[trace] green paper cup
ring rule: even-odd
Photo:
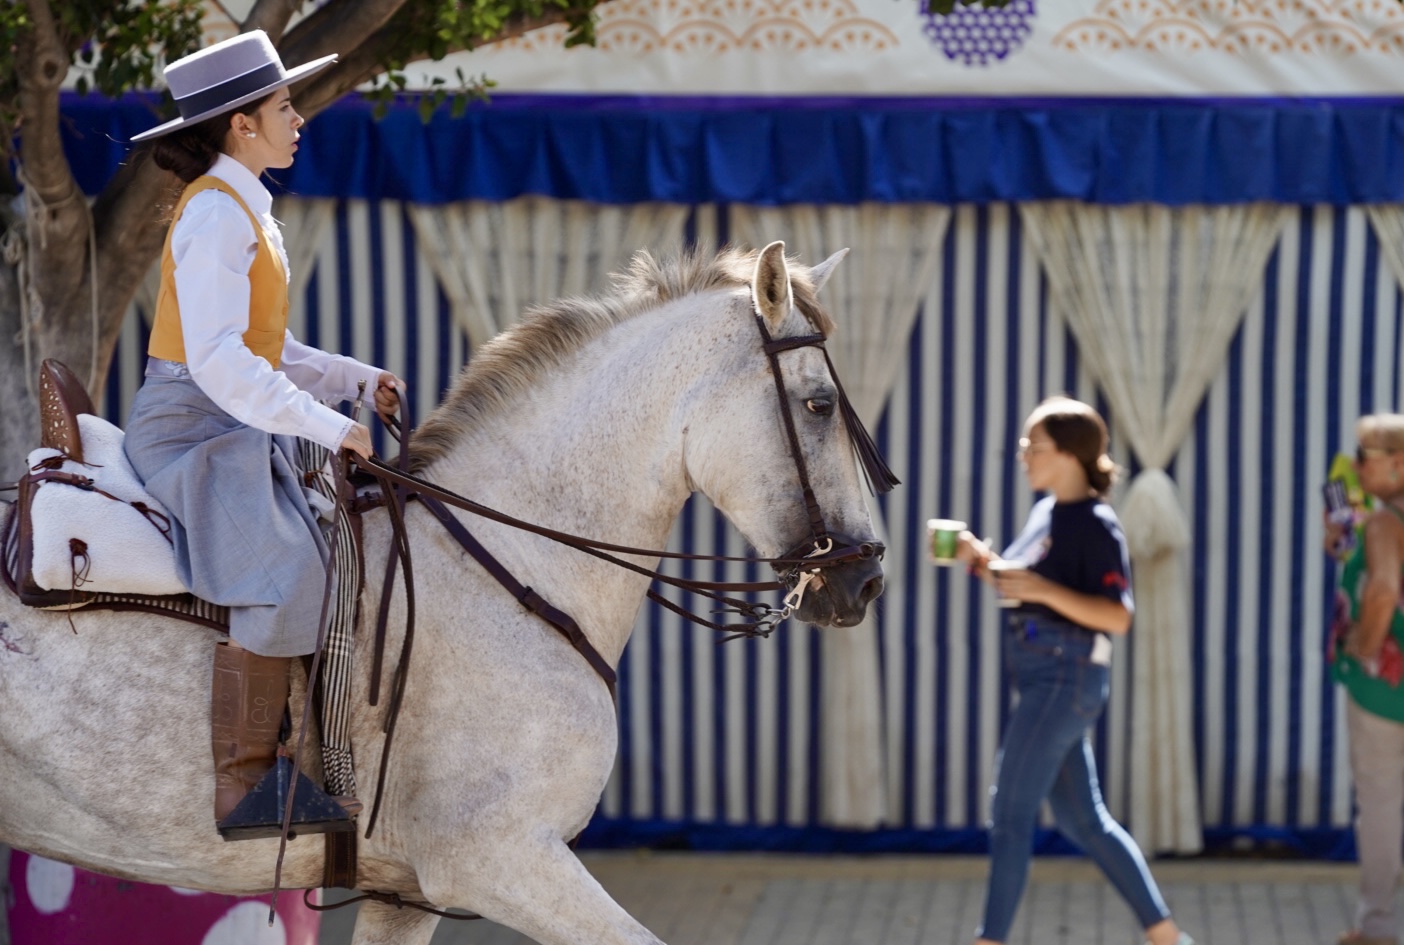
[[[1027,570],[1028,566],[1025,561],[1001,559],[989,562],[987,569],[995,575],[997,587],[999,582],[999,576],[1002,572]],[[1000,595],[997,601],[998,606],[1006,608],[1018,607],[1022,604],[1021,600]]]
[[[958,520],[940,519],[930,519],[927,523],[930,552],[935,564],[948,566],[956,564],[956,554],[959,533],[966,529],[966,523]]]

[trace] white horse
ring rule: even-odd
[[[706,493],[764,557],[783,556],[811,534],[772,373],[762,349],[756,314],[776,340],[832,328],[814,297],[839,255],[808,271],[786,263],[781,242],[763,251],[661,265],[642,252],[608,299],[563,301],[537,311],[481,350],[413,440],[414,467],[426,478],[526,521],[631,547],[661,548],[690,492]],[[549,945],[658,942],[602,889],[567,846],[593,813],[616,756],[616,710],[603,680],[561,636],[505,594],[416,503],[407,512],[418,593],[415,647],[378,824],[360,843],[359,886],[443,906],[464,907]],[[208,714],[213,632],[147,615],[76,611],[76,636],[64,616],[28,609],[0,590],[0,842],[121,878],[238,894],[270,890],[278,840],[221,841],[214,827]],[[646,578],[537,536],[459,513],[471,530],[518,577],[575,619],[609,664],[616,666],[646,591]],[[815,496],[830,532],[859,542],[874,535],[823,351],[804,346],[779,354],[785,388]],[[882,588],[881,566],[870,558],[835,567],[807,592],[800,618],[837,626],[854,626]],[[371,643],[358,634],[352,736],[360,796],[373,804],[384,707],[367,706]],[[425,945],[439,920],[431,914],[365,902],[356,921],[355,945]],[[323,841],[314,835],[290,842],[282,878],[286,888],[315,888],[322,881]],[[390,528],[382,509],[365,518],[367,590],[361,612],[375,614]]]

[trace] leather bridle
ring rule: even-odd
[[[613,695],[617,676],[572,618],[512,576],[447,508],[456,508],[511,527],[537,534],[645,576],[725,605],[720,611],[749,617],[747,623],[718,623],[692,613],[650,588],[649,599],[692,622],[731,634],[724,639],[770,635],[779,624],[800,608],[807,589],[825,570],[853,561],[882,557],[886,547],[879,541],[856,541],[829,531],[813,490],[778,355],[802,347],[817,347],[823,352],[836,388],[841,414],[871,489],[882,494],[898,483],[846,397],[820,333],[774,340],[758,314],[756,320],[775,382],[790,452],[796,465],[811,536],[798,547],[774,558],[693,554],[619,545],[562,532],[508,515],[411,474],[408,469],[408,445],[399,431],[410,426],[391,419],[386,425],[401,444],[398,469],[374,457],[364,460],[350,453],[351,462],[381,484],[381,497],[358,500],[353,512],[384,504],[389,509],[395,535],[387,566],[376,631],[375,656],[371,674],[370,704],[378,704],[390,597],[397,563],[404,567],[406,586],[406,628],[384,728],[385,736],[375,800],[366,831],[367,838],[375,826],[413,642],[413,572],[404,520],[405,503],[412,498],[425,506],[476,561],[526,608],[557,629],[600,675]],[[686,561],[764,563],[776,569],[779,582],[710,582],[670,576],[620,558],[619,554]],[[726,596],[732,593],[788,590],[780,608]],[[408,402],[401,392],[400,415],[408,419]]]
[[[792,587],[784,602],[785,609],[797,611],[808,585],[829,565],[816,563],[833,552],[833,537],[829,532],[810,481],[779,359],[779,353],[805,347],[818,347],[823,354],[838,395],[840,411],[870,487],[875,494],[886,493],[900,482],[891,471],[849,401],[825,345],[826,337],[822,332],[776,340],[772,338],[761,316],[757,314],[755,318],[776,387],[790,452],[795,463],[809,522],[811,534],[809,555],[800,555],[803,545],[770,562],[785,561],[788,565],[783,569],[776,566],[783,582]],[[879,558],[885,549],[881,543],[875,542]]]
[[[840,411],[869,486],[875,494],[887,493],[900,482],[888,466],[849,401],[825,345],[826,335],[817,333],[774,340],[759,315],[754,317],[774,379],[789,450],[795,464],[808,520],[810,539],[774,558],[673,552],[614,544],[560,531],[513,517],[408,473],[406,458],[409,451],[403,442],[398,470],[376,458],[365,460],[352,456],[353,463],[404,498],[427,498],[524,531],[537,534],[655,580],[726,604],[729,612],[753,617],[751,624],[718,624],[683,610],[650,590],[650,599],[699,624],[741,636],[768,636],[777,625],[798,609],[808,583],[826,569],[857,560],[883,556],[886,547],[880,541],[857,541],[830,533],[810,480],[779,358],[780,353],[804,347],[818,347],[823,354],[836,389]],[[621,553],[653,559],[770,564],[781,580],[765,582],[710,582],[670,576],[616,557]],[[788,590],[782,609],[720,596],[721,592],[764,592]],[[398,423],[390,424],[390,432],[399,441]],[[407,414],[407,403],[402,395],[401,414]],[[447,517],[435,512],[442,523]]]

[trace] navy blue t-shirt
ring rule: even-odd
[[[1102,500],[1093,498],[1071,503],[1056,503],[1054,497],[1048,496],[1035,504],[1021,534],[1003,553],[1002,558],[1026,561],[1031,570],[1043,577],[1081,593],[1100,596],[1119,601],[1131,612],[1134,608],[1130,582],[1129,556],[1124,535],[1113,509]],[[1041,604],[1027,604],[1011,610],[1016,614],[1067,621],[1066,617]]]

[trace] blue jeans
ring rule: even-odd
[[[1061,832],[1092,858],[1133,910],[1144,929],[1170,916],[1136,843],[1106,810],[1100,793],[1088,731],[1106,706],[1109,669],[1089,660],[1096,634],[1070,624],[1016,617],[1005,631],[1005,660],[1019,698],[999,752],[990,826],[991,868],[980,938],[1006,942],[1028,876],[1034,833],[1041,803],[1047,797]]]

